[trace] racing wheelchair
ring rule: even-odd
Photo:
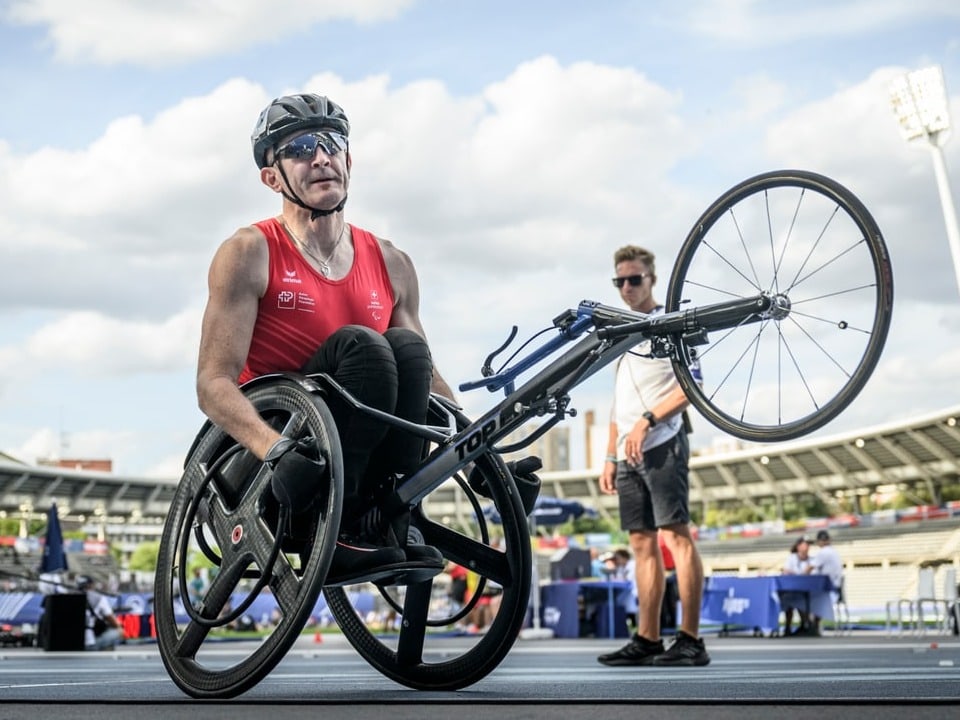
[[[669,281],[663,314],[647,315],[587,301],[563,312],[494,371],[493,359],[510,345],[516,333],[487,359],[480,379],[460,385],[461,392],[484,388],[504,397],[475,421],[444,397],[432,396],[425,424],[413,424],[361,405],[326,375],[277,374],[253,380],[241,388],[266,421],[288,438],[313,438],[327,463],[322,492],[310,509],[296,518],[302,532],[294,533],[290,510],[273,501],[270,469],[212,423],[204,424],[189,453],[162,534],[155,585],[155,622],[161,658],[173,681],[191,697],[227,698],[249,690],[280,662],[310,619],[321,593],[342,633],[371,667],[402,685],[421,690],[455,690],[474,684],[496,668],[510,650],[526,620],[533,568],[527,518],[532,494],[527,479],[515,475],[502,456],[522,449],[573,412],[570,391],[627,352],[669,359],[693,407],[720,430],[748,441],[784,441],[816,430],[837,416],[865,386],[881,354],[892,314],[893,276],[883,237],[869,212],[851,192],[830,178],[803,170],[767,172],[739,183],[716,200],[696,222],[681,247]],[[328,574],[341,522],[343,465],[337,433],[326,402],[334,394],[430,443],[419,469],[397,481],[373,509],[388,519],[401,516],[448,560],[470,568],[484,582],[501,587],[500,607],[485,633],[453,648],[435,644],[439,631],[462,619],[471,608],[436,610],[433,571],[372,578],[373,585],[399,618],[394,632],[377,633],[365,622],[349,588],[329,581]],[[262,596],[271,595],[279,617],[261,641],[236,663],[217,650],[216,636]],[[476,519],[471,527],[451,527],[429,514],[429,494],[451,482]],[[187,567],[198,555],[217,572],[201,600],[188,600]],[[499,539],[492,541],[482,503],[491,502],[500,518]],[[507,440],[529,423],[534,426],[519,440]],[[699,363],[703,381],[693,379]]]

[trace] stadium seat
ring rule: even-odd
[[[951,619],[956,603],[956,569],[952,567],[944,568],[944,594],[938,598],[936,591],[936,569],[932,567],[921,567],[918,571],[916,585],[916,593],[914,597],[888,601],[886,632],[891,633],[894,606],[897,613],[897,630],[902,633],[907,627],[917,634],[925,634],[930,630],[942,634],[951,632]]]
[[[852,625],[850,621],[850,615],[846,600],[845,588],[846,582],[846,576],[841,581],[834,604],[834,621],[833,628],[835,633],[841,635],[852,633]]]

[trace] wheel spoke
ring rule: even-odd
[[[833,210],[816,240],[811,246],[809,251],[806,256],[800,264],[795,275],[788,288],[791,289],[797,286],[802,281],[800,277],[812,257],[824,238],[830,225],[840,208],[835,205]],[[804,278],[809,277],[837,260],[847,253],[841,252],[829,260],[823,262],[818,270],[814,270]]]
[[[862,245],[863,240],[862,237],[859,241],[842,250],[823,262],[801,278],[798,270],[797,276],[791,285],[791,289],[793,289],[831,267],[834,264],[839,262],[846,256]],[[875,287],[875,283],[863,287]]]
[[[225,551],[223,564],[204,596],[200,610],[201,617],[211,619],[216,617],[229,607],[232,594],[236,589],[249,562],[239,555],[231,557],[231,553]],[[195,621],[191,621],[181,636],[175,652],[179,657],[194,658],[209,631],[209,627]]]
[[[464,535],[436,523],[426,523],[421,525],[421,530],[429,543],[440,550],[445,557],[492,581],[504,586],[512,584],[514,579],[505,553],[481,541]]]
[[[298,438],[303,435],[308,424],[309,418],[307,414],[303,412],[299,412],[295,411],[290,414],[280,433],[286,437]]]
[[[432,589],[432,580],[407,586],[404,604],[403,619],[398,643],[397,660],[401,665],[412,665],[419,664],[423,658],[423,650],[426,633],[426,624]]]

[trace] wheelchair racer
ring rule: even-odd
[[[324,463],[313,444],[284,437],[266,423],[239,388],[244,382],[274,372],[328,373],[360,402],[419,424],[425,421],[430,390],[453,399],[453,392],[433,366],[419,314],[419,285],[411,258],[392,243],[344,220],[352,165],[349,143],[350,124],[342,108],[321,94],[298,94],[276,98],[261,112],[250,139],[262,184],[281,197],[280,214],[239,229],[219,246],[208,269],[208,298],[203,318],[197,377],[198,404],[207,417],[274,470],[272,485],[277,500],[298,512],[308,508],[322,487]],[[443,568],[443,558],[436,549],[360,524],[360,513],[388,489],[389,478],[415,470],[424,451],[423,441],[356,411],[333,394],[327,400],[336,422],[345,461],[343,521],[327,580],[344,584],[354,579],[368,579],[373,572],[412,563]]]

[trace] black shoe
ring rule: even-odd
[[[658,666],[703,666],[710,663],[710,658],[707,653],[702,639],[695,638],[682,631],[678,631],[674,642],[668,650],[654,658],[652,664]]]
[[[444,559],[439,550],[432,546],[426,545],[423,535],[418,528],[411,524],[407,530],[407,542],[403,549],[408,562],[431,565],[437,565],[442,568],[445,564]]]
[[[318,526],[318,517],[316,512],[306,512],[292,515],[289,520],[289,525],[285,531],[282,541],[282,551],[289,553],[304,553],[314,542]]]
[[[404,554],[406,562],[404,569],[385,580],[380,581],[380,585],[407,585],[427,581],[439,574],[445,568],[445,561],[441,552],[433,546],[426,545],[421,532],[412,525],[408,528],[406,544],[400,549]]]
[[[635,634],[624,647],[614,652],[602,655],[597,658],[600,663],[611,666],[640,666],[653,664],[654,658],[664,653],[664,646],[662,640],[652,641]]]
[[[326,580],[327,585],[344,585],[360,581],[372,582],[393,576],[407,564],[406,554],[398,547],[382,547],[343,535],[337,541],[335,550]]]

